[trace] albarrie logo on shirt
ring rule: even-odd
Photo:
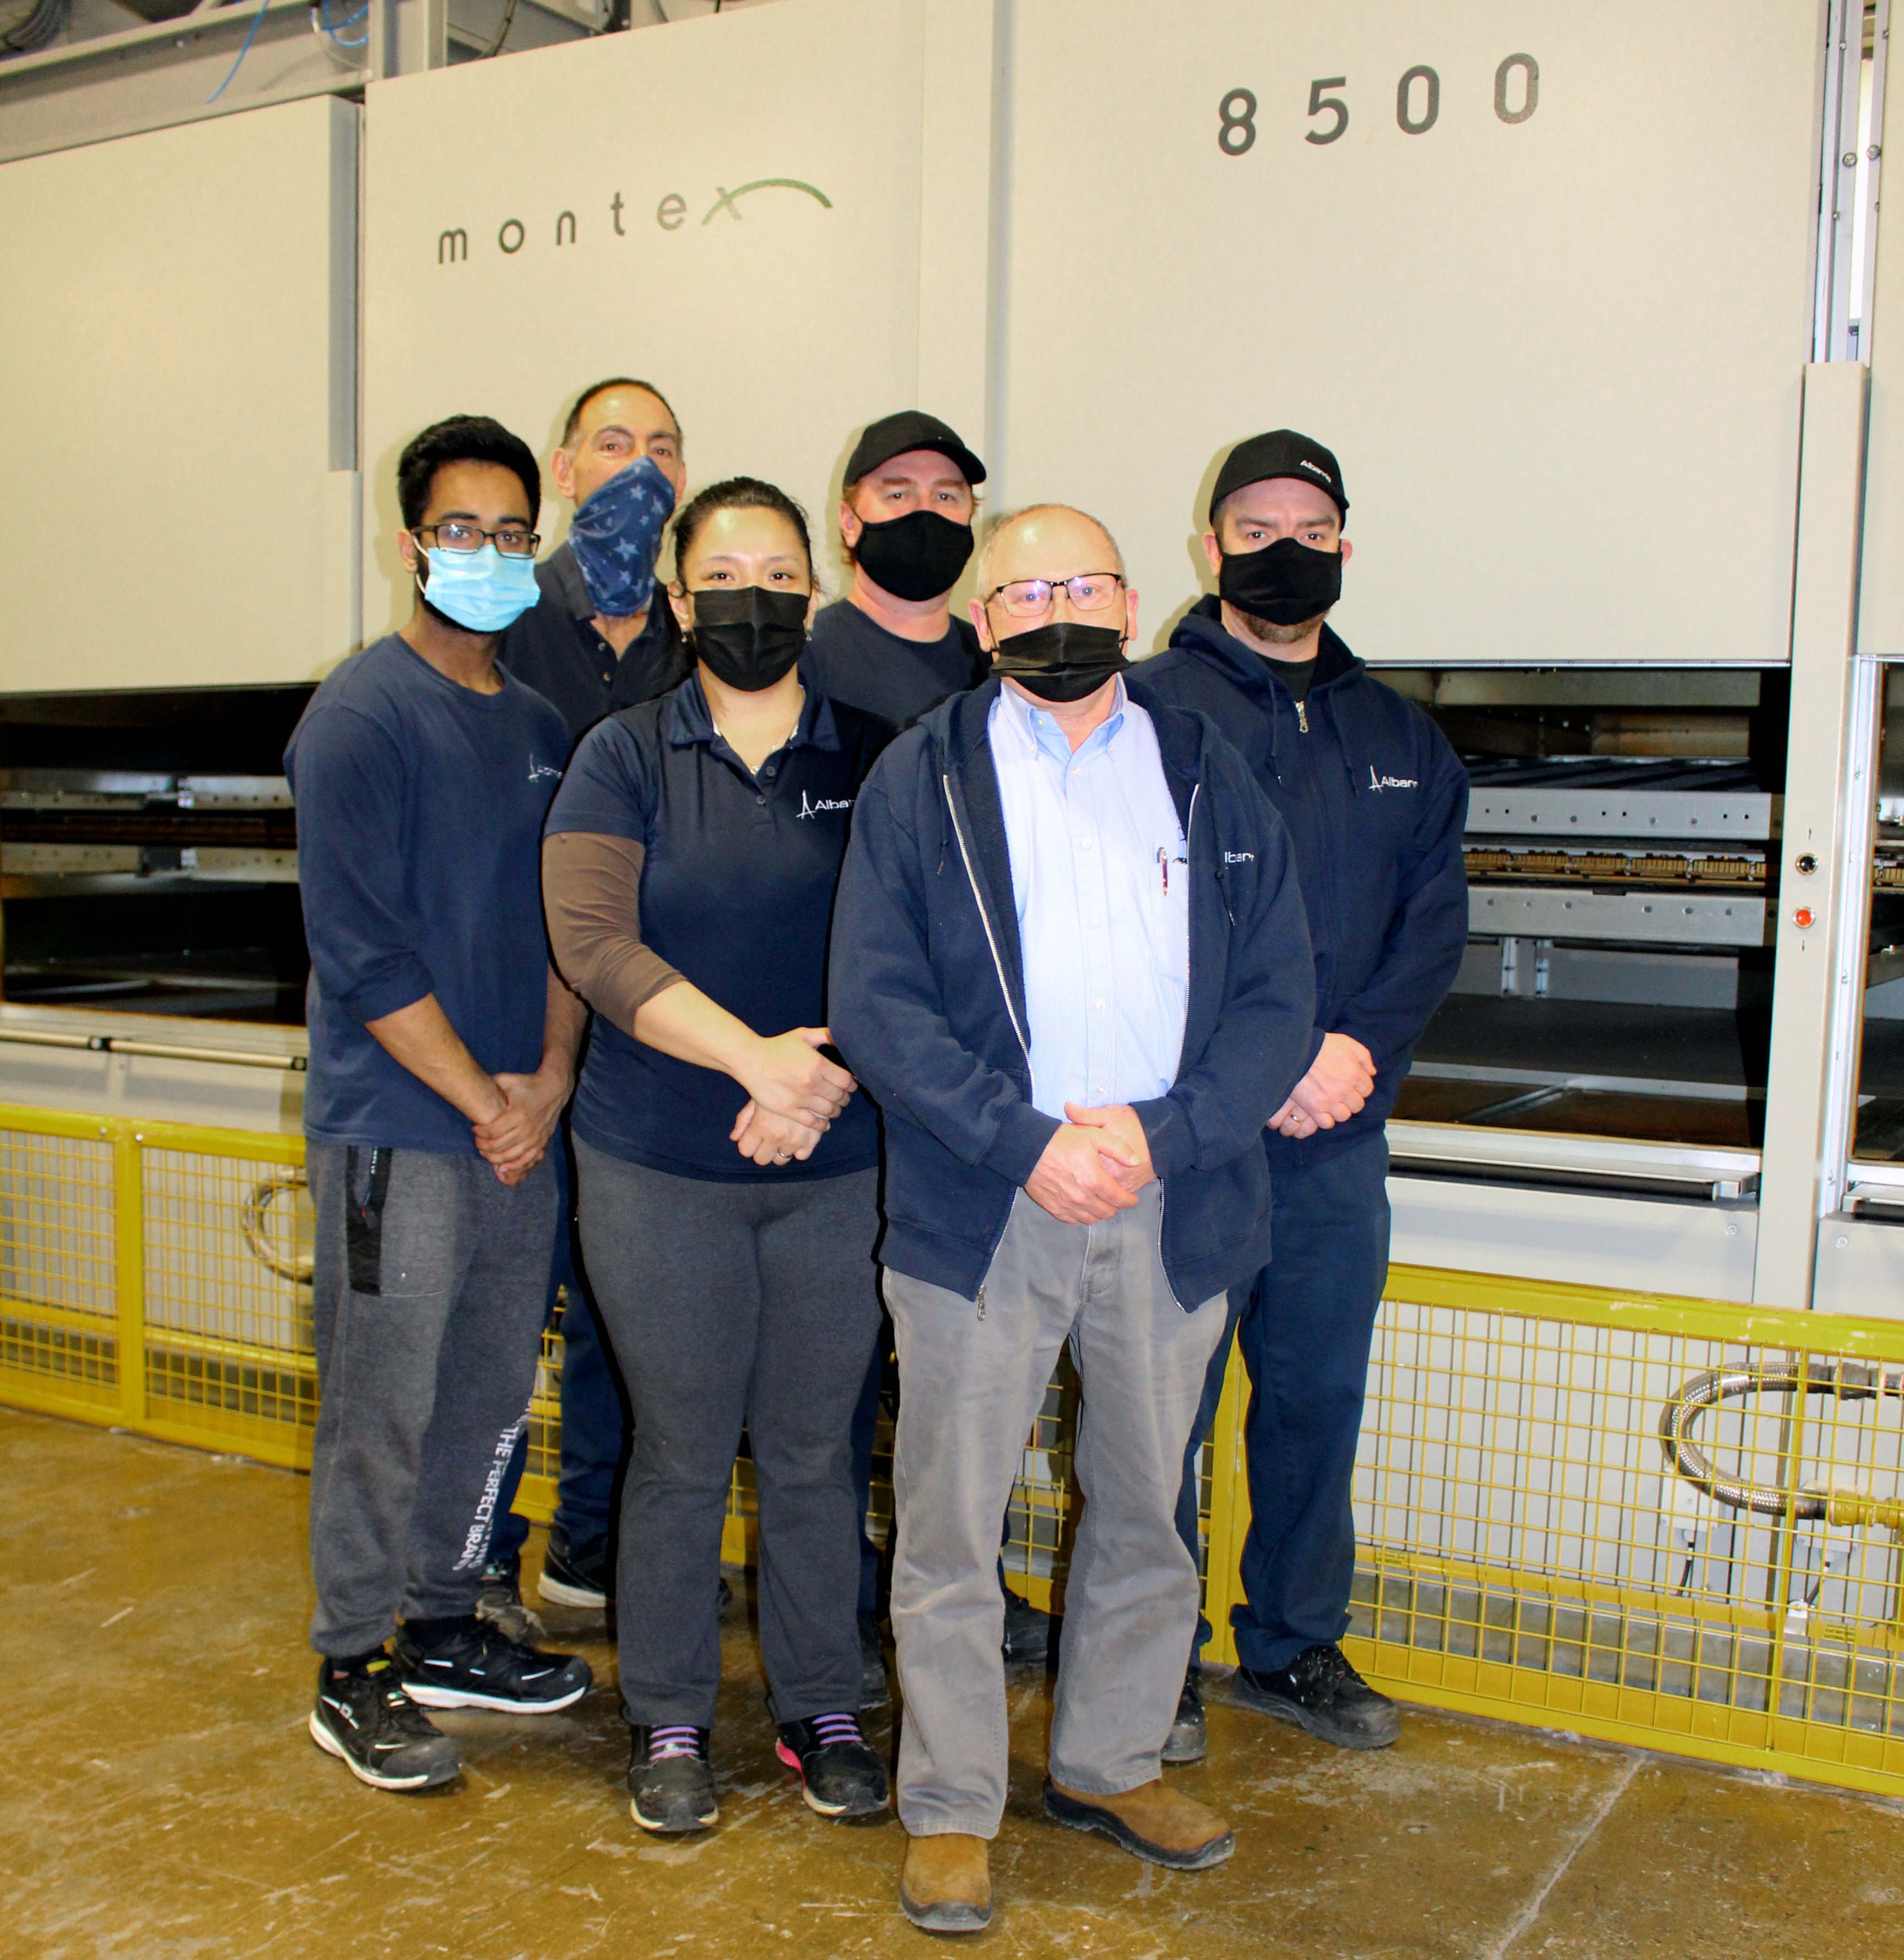
[[[1223,854],[1225,864],[1243,864],[1255,861],[1255,854],[1248,852],[1236,852],[1226,850]]]
[[[1370,766],[1370,787],[1371,790],[1378,792],[1384,789],[1412,789],[1418,786],[1418,779],[1398,778],[1386,775],[1378,775],[1372,763]]]
[[[829,799],[826,798],[810,799],[804,790],[801,797],[801,806],[797,814],[798,819],[811,819],[825,813],[846,810],[852,807],[852,798]]]
[[[540,763],[532,755],[529,760],[527,780],[531,782],[546,778],[559,778],[562,772],[559,768]]]

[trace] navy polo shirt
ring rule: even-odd
[[[810,690],[791,740],[752,775],[715,728],[697,674],[663,698],[621,711],[598,724],[579,745],[549,815],[547,831],[611,835],[645,847],[639,902],[641,939],[684,977],[759,1034],[774,1036],[798,1026],[825,1026],[825,974],[832,909],[852,810],[871,765],[894,732],[890,724]],[[675,1175],[719,1182],[813,1179],[870,1169],[877,1163],[877,1117],[866,1096],[857,1092],[806,1162],[761,1167],[742,1157],[728,1135],[747,1093],[730,1076],[664,1055],[597,1016],[572,1111],[573,1133],[609,1156]]]
[[[565,542],[536,567],[540,600],[505,631],[497,662],[550,702],[568,725],[572,746],[594,724],[617,710],[657,698],[680,684],[693,666],[664,588],[657,579],[644,628],[619,657],[593,623],[596,610],[569,543]]]
[[[814,619],[802,667],[815,687],[836,705],[847,704],[903,727],[908,727],[950,695],[976,687],[989,676],[990,662],[970,622],[954,615],[943,638],[932,643],[911,641],[887,631],[849,600],[842,599],[821,609]]]
[[[297,810],[299,885],[312,967],[307,993],[309,1074],[304,1106],[306,1134],[317,1141],[475,1156],[470,1119],[389,1055],[364,1025],[432,994],[477,1063],[488,1072],[533,1073],[542,1059],[549,969],[539,883],[540,836],[569,737],[559,715],[533,690],[504,674],[499,692],[480,694],[449,679],[393,634],[342,663],[316,691],[284,754]]]

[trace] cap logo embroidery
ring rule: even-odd
[[[1312,471],[1327,480],[1329,473],[1319,465],[1307,459],[1301,459],[1299,462],[1299,466]]]
[[[796,816],[799,819],[811,819],[825,813],[845,810],[852,807],[852,798],[832,799],[823,798],[810,800],[807,792],[803,791],[801,795],[801,806]]]

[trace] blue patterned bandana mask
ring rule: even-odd
[[[648,605],[655,584],[654,569],[663,530],[675,506],[674,487],[652,459],[644,457],[616,473],[591,495],[574,514],[568,536],[589,596],[600,615],[616,619],[638,614]]]

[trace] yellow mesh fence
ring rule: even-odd
[[[1904,1325],[1396,1267],[1378,1323],[1354,1496],[1359,1548],[1348,1650],[1371,1679],[1407,1698],[1904,1796]],[[310,1330],[311,1217],[299,1140],[0,1106],[0,1401],[288,1465],[307,1465],[317,1398]],[[1034,1602],[1060,1606],[1076,1500],[1070,1460],[1078,1384],[1061,1363],[1028,1440],[1007,1520],[1006,1567]],[[1233,1363],[1201,1477],[1205,1603],[1220,1662],[1234,1659],[1229,1621],[1250,1517],[1241,1438],[1245,1382]],[[544,1336],[521,1508],[547,1519],[559,1459],[559,1325]],[[731,1488],[725,1555],[751,1558],[755,1516],[751,1466],[743,1453]],[[876,1440],[872,1535],[890,1531],[890,1419],[883,1411]]]

